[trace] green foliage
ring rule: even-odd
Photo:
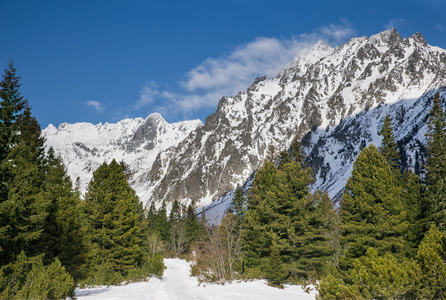
[[[440,229],[446,229],[446,122],[444,112],[441,106],[441,101],[438,92],[436,92],[433,105],[428,122],[430,131],[427,134],[428,141],[427,150],[426,175],[426,189],[425,200],[430,206],[430,221],[435,223]]]
[[[381,133],[383,137],[382,144],[380,148],[380,152],[386,160],[391,168],[391,169],[395,170],[399,173],[400,164],[399,162],[400,156],[393,132],[391,125],[391,120],[389,115],[387,114],[384,120],[383,126],[381,130]]]
[[[376,249],[370,248],[365,256],[355,260],[354,265],[354,269],[351,273],[354,283],[362,293],[366,299],[398,299],[411,298],[419,286],[419,281],[420,271],[418,265],[413,261],[405,259],[399,259],[390,253],[387,253],[383,256],[379,255]]]
[[[10,62],[0,83],[0,201],[0,265],[4,265],[13,261],[15,256],[24,251],[28,255],[38,254],[39,250],[36,246],[43,228],[43,222],[47,214],[46,210],[48,203],[42,192],[43,176],[41,170],[43,165],[44,149],[44,141],[41,137],[40,126],[32,116],[27,101],[21,95],[19,89],[20,85],[18,76],[12,62]]]
[[[428,226],[428,216],[429,208],[423,198],[423,186],[420,178],[417,174],[406,170],[402,176],[403,188],[403,202],[406,212],[409,225],[405,238],[407,243],[407,246],[405,250],[409,258],[414,258],[416,254],[419,245],[424,236],[424,234],[427,230]]]
[[[402,190],[400,182],[390,168],[385,159],[378,151],[373,144],[362,150],[354,164],[351,176],[348,181],[341,201],[340,210],[342,222],[341,242],[345,248],[345,256],[341,261],[344,269],[352,268],[354,259],[364,256],[369,247],[376,248],[381,255],[387,252],[403,254],[405,243],[403,238],[408,226],[406,219],[406,213],[401,200]]]
[[[446,299],[446,233],[440,231],[434,224],[432,226],[421,243],[418,250],[417,256],[422,272],[422,286],[421,293],[424,299]]]
[[[231,205],[235,216],[240,222],[245,218],[247,209],[246,205],[246,201],[247,202],[242,189],[241,187],[237,187],[235,191]]]
[[[318,290],[319,294],[318,299],[417,299],[416,294],[420,286],[419,275],[420,277],[420,269],[414,260],[400,259],[388,252],[383,256],[379,255],[376,249],[370,248],[367,252],[365,256],[355,259],[353,268],[349,270],[347,280],[343,280],[337,276],[329,275],[320,281]]]
[[[62,299],[73,295],[75,286],[73,279],[65,270],[65,269],[57,259],[51,264],[45,267],[42,261],[42,256],[32,257],[29,258],[22,252],[14,262],[2,267],[2,274],[0,298],[5,299]]]
[[[162,253],[153,253],[148,256],[147,267],[147,273],[156,277],[161,278],[166,267],[164,264],[163,259],[164,257]]]
[[[27,106],[27,101],[21,94],[19,90],[20,86],[20,78],[22,77],[16,75],[16,70],[12,61],[8,64],[8,68],[4,70],[3,79],[0,83],[0,157],[0,161],[3,161],[8,155],[10,150],[10,146],[16,144],[17,134],[16,136],[17,128],[17,118]]]
[[[336,276],[330,274],[320,280],[318,287],[318,294],[315,299],[322,300],[363,300],[365,299],[356,285],[352,285],[346,284],[340,277]]]
[[[282,260],[278,246],[276,242],[276,236],[277,235],[273,234],[272,245],[271,244],[270,255],[266,260],[265,273],[264,278],[268,280],[268,284],[275,287],[283,288],[283,282],[288,278],[289,272],[285,266]]]
[[[144,223],[144,216],[142,206],[138,198],[127,182],[121,166],[114,159],[109,165],[105,163],[96,170],[90,183],[85,198],[85,209],[87,214],[91,237],[94,246],[93,273],[91,280],[94,284],[109,284],[118,280],[120,276],[125,279],[135,267],[142,267],[147,251],[144,247],[146,243],[143,229]]]
[[[282,260],[288,269],[290,276],[287,280],[295,281],[301,279],[306,280],[315,278],[325,271],[327,264],[335,250],[336,230],[336,216],[331,201],[327,196],[319,192],[313,195],[309,192],[309,186],[313,181],[313,174],[310,168],[303,169],[297,159],[302,160],[298,154],[284,159],[284,157],[277,168],[272,161],[266,161],[256,174],[253,185],[248,194],[248,208],[244,225],[245,261],[247,269],[257,268],[265,269],[271,255],[273,236],[276,237],[276,247]]]
[[[55,155],[54,151],[51,147],[46,158],[45,169],[45,181],[43,186],[45,198],[50,201],[47,210],[48,214],[45,220],[39,247],[41,251],[46,254],[44,261],[48,262],[57,257],[77,282],[81,279],[85,278],[88,268],[90,247],[87,234],[86,221],[82,201],[72,189],[72,184],[70,179],[66,173],[65,167],[60,158]]]

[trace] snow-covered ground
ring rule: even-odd
[[[187,261],[178,259],[165,259],[164,261],[167,268],[165,271],[162,279],[151,278],[148,282],[143,282],[131,284],[124,286],[115,286],[84,289],[77,289],[75,295],[79,300],[88,299],[162,299],[179,299],[183,300],[194,299],[230,300],[237,299],[253,299],[257,300],[268,299],[292,299],[296,300],[315,299],[316,292],[313,290],[307,293],[299,286],[292,286],[286,285],[284,289],[273,288],[266,285],[265,281],[239,282],[235,282],[230,284],[220,285],[215,284],[198,286],[198,282],[196,277],[190,277],[190,265]]]

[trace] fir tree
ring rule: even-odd
[[[238,222],[240,222],[245,218],[246,212],[246,199],[244,195],[243,191],[241,187],[237,187],[234,194],[232,202],[232,208],[236,218]]]
[[[22,77],[16,75],[16,70],[12,61],[8,64],[8,68],[4,70],[3,79],[0,83],[0,161],[2,161],[7,157],[12,145],[16,143],[15,139],[18,138],[16,134],[17,130],[16,122],[18,115],[20,115],[27,106],[27,101],[21,94],[19,90],[20,86],[20,78]]]
[[[395,141],[395,139],[391,125],[391,120],[389,115],[387,114],[384,120],[383,126],[381,130],[381,134],[383,137],[382,144],[380,148],[380,152],[386,160],[391,168],[395,170],[399,171],[400,167],[399,158],[400,160],[400,155],[398,150],[398,146]]]
[[[425,201],[430,205],[431,221],[435,223],[442,230],[446,229],[446,124],[444,112],[441,106],[441,103],[438,91],[435,96],[433,105],[428,123],[430,131],[427,134],[428,141],[427,150],[426,175],[425,177],[426,185]]]
[[[276,235],[272,233],[272,242],[269,256],[267,259],[265,270],[265,277],[268,281],[268,284],[275,287],[283,288],[283,284],[288,277],[289,272],[283,263],[279,248],[276,241]]]
[[[403,185],[403,203],[407,214],[407,218],[409,225],[405,238],[408,243],[406,249],[405,249],[409,257],[414,258],[419,244],[423,238],[428,226],[428,220],[429,208],[423,198],[423,186],[420,177],[416,174],[406,169],[402,177]]]
[[[326,195],[322,197],[321,192],[314,196],[309,191],[309,186],[313,179],[313,174],[310,168],[303,169],[297,160],[289,161],[276,167],[271,161],[266,161],[256,174],[253,185],[248,194],[248,209],[244,224],[245,260],[247,268],[265,269],[270,255],[273,236],[276,240],[274,247],[279,251],[281,259],[288,269],[293,280],[308,279],[314,274],[320,273],[334,251],[332,237],[328,232],[333,230],[333,226],[329,225],[325,221],[334,217],[335,212],[326,209],[331,201]]]
[[[89,261],[90,246],[87,234],[86,221],[83,204],[78,196],[72,189],[72,183],[60,158],[55,155],[53,148],[49,149],[45,164],[45,171],[44,194],[46,199],[50,202],[47,210],[48,214],[45,220],[40,246],[41,251],[46,254],[45,261],[50,262],[56,258],[60,260],[67,270],[77,282],[86,276],[87,270],[87,265]]]
[[[46,210],[48,202],[43,195],[42,187],[43,181],[42,169],[44,153],[44,141],[41,137],[40,126],[32,115],[26,99],[21,96],[19,89],[20,85],[16,70],[11,61],[3,76],[3,80],[0,84],[0,148],[0,264],[5,264],[9,262],[23,250],[27,256],[39,253],[37,242],[43,229],[43,222],[47,214]]]
[[[401,200],[402,190],[401,185],[385,159],[372,143],[368,148],[364,148],[356,159],[341,202],[340,210],[342,222],[342,239],[346,252],[343,262],[343,268],[351,268],[354,259],[365,255],[369,247],[376,248],[381,255],[387,252],[396,254],[404,252],[404,234],[407,229],[406,213]]]
[[[104,162],[94,173],[85,197],[87,217],[88,217],[92,241],[95,247],[95,257],[93,263],[97,266],[92,281],[98,284],[105,284],[116,283],[130,275],[135,267],[142,267],[146,257],[144,248],[143,223],[144,216],[142,206],[134,191],[129,185],[119,164],[114,159],[109,165]]]
[[[422,272],[422,290],[421,288],[422,299],[446,299],[446,236],[445,232],[442,232],[433,224],[421,243],[418,250],[417,256]]]

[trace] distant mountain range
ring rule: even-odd
[[[369,37],[354,38],[341,46],[333,48],[322,42],[303,52],[274,78],[257,78],[252,85],[235,96],[221,98],[216,112],[209,116],[204,124],[198,120],[169,124],[158,114],[152,114],[146,119],[124,120],[115,124],[95,125],[84,123],[60,125],[58,129],[51,125],[42,132],[48,142],[63,158],[73,179],[80,177],[84,189],[96,167],[105,160],[124,160],[136,173],[131,183],[143,201],[179,200],[185,203],[194,201],[200,206],[218,207],[221,211],[229,205],[232,192],[237,185],[249,185],[249,180],[265,159],[268,147],[272,145],[277,149],[286,149],[295,138],[302,140],[308,163],[315,171],[316,181],[312,188],[327,191],[334,200],[339,198],[352,169],[352,164],[362,148],[372,143],[379,146],[381,142],[380,130],[386,113],[392,117],[393,127],[402,155],[403,164],[413,169],[418,169],[425,154],[426,122],[435,91],[439,91],[444,104],[446,96],[446,50],[428,45],[420,33],[403,39],[394,28]]]

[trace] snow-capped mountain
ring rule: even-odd
[[[294,138],[302,139],[309,163],[315,171],[316,179],[313,189],[321,189],[328,192],[331,197],[338,197],[351,171],[352,164],[361,148],[373,142],[379,147],[381,140],[380,131],[386,112],[391,115],[397,140],[403,152],[404,163],[413,168],[423,154],[425,123],[434,92],[439,88],[444,98],[446,94],[442,88],[446,86],[446,50],[428,45],[419,32],[404,40],[395,29],[391,29],[370,37],[355,38],[341,46],[333,48],[321,41],[297,57],[275,78],[257,78],[249,88],[233,97],[224,97],[220,100],[217,111],[207,118],[203,127],[195,122],[186,137],[178,139],[168,147],[151,152],[149,160],[139,159],[139,165],[131,164],[137,171],[133,185],[142,199],[196,201],[199,206],[222,203],[224,208],[228,205],[232,190],[238,185],[244,185],[263,161],[271,144],[278,150],[288,148]],[[127,153],[128,149],[141,149],[140,156],[147,158],[141,145],[132,148],[128,142],[123,143],[123,136],[131,137],[137,129],[127,129],[109,141],[101,153],[108,153],[111,158],[111,152]],[[66,158],[82,151],[82,146],[76,146],[75,133],[70,144],[77,147],[77,151],[59,152]],[[53,144],[50,137],[55,128],[46,128],[48,143]],[[87,151],[79,154],[78,166],[82,157],[91,154]],[[101,142],[95,140],[97,149],[102,149]],[[150,144],[148,135],[145,142]]]
[[[85,191],[94,171],[105,161],[109,162],[113,159],[126,162],[134,173],[133,180],[138,180],[144,173],[149,171],[158,153],[168,148],[176,145],[192,131],[203,124],[200,120],[188,121],[168,124],[159,113],[153,113],[146,118],[126,119],[114,124],[109,123],[94,125],[90,123],[62,124],[57,128],[50,124],[42,133],[46,139],[48,146],[52,146],[63,159],[67,167],[67,171],[74,182],[79,176],[81,192]],[[132,183],[142,201],[148,201],[143,190],[138,190],[136,185]]]
[[[416,112],[427,113],[426,103],[418,99],[426,93],[446,85],[446,51],[436,47],[429,46],[419,33],[403,40],[394,28],[370,37],[355,38],[341,46],[333,48],[321,42],[294,59],[276,78],[258,78],[247,90],[233,97],[222,97],[216,112],[208,117],[204,126],[198,128],[176,146],[160,153],[147,176],[146,186],[148,191],[156,199],[194,200],[203,204],[208,204],[246,181],[264,160],[269,145],[274,145],[277,150],[287,148],[295,137],[299,139],[306,137],[305,149],[310,155],[310,161],[315,170],[317,180],[314,188],[326,189],[332,197],[338,195],[350,173],[352,163],[359,151],[363,139],[365,144],[372,142],[380,144],[379,130],[384,115],[378,112],[372,113],[379,106],[396,105],[385,109],[392,112],[400,109],[406,121],[404,129],[395,128],[400,139],[415,126],[407,117],[415,117]],[[352,149],[343,155],[333,153],[337,149],[329,141],[329,136],[340,149]],[[346,125],[355,123],[362,125],[354,127]],[[359,145],[353,144],[354,138],[360,141]]]

